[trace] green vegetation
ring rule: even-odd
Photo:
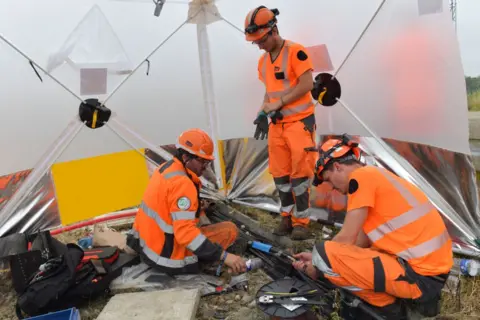
[[[480,76],[474,77],[465,76],[466,85],[468,101],[468,110],[471,111],[480,111]]]

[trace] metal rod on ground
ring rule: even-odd
[[[336,286],[331,286],[321,281],[315,280],[311,278],[306,274],[302,271],[296,270],[303,280],[315,287],[322,289],[325,293],[334,289],[338,289],[344,293],[344,294],[352,299],[351,306],[359,308],[366,313],[379,320],[385,320],[369,307],[358,298],[349,292],[344,289],[340,288]],[[296,260],[294,257],[283,251],[269,244],[260,243],[260,242],[253,241],[249,243],[251,247],[272,255],[275,256],[287,259],[291,262]]]

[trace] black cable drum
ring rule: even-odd
[[[261,287],[256,294],[256,303],[258,308],[268,315],[284,318],[293,318],[301,315],[311,309],[309,305],[295,307],[290,310],[282,305],[275,303],[260,303],[259,298],[265,295],[269,295],[268,292],[288,293],[303,292],[315,289],[306,282],[292,278],[284,278],[269,283]],[[274,296],[274,298],[279,298],[282,296]]]

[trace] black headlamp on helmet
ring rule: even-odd
[[[314,179],[312,183],[315,186],[317,186],[323,182],[322,172],[326,169],[325,168],[330,161],[336,162],[340,162],[352,159],[358,160],[361,155],[361,151],[357,143],[351,136],[347,134],[343,134],[339,139],[330,139],[323,144],[320,149],[319,153],[319,157],[316,163],[315,170],[315,174]],[[345,156],[351,152],[353,154],[350,156]]]
[[[259,6],[253,13],[248,26],[244,29],[245,33],[249,34],[253,34],[257,32],[261,29],[268,28],[272,28],[276,25],[277,21],[276,16],[280,15],[279,14],[279,10],[277,9],[269,9],[273,14],[273,18],[266,23],[267,24],[258,25],[255,23],[255,19],[258,12],[262,9],[267,9],[267,7],[263,6]]]

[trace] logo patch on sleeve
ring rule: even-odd
[[[351,194],[355,193],[358,189],[359,185],[356,179],[351,179],[349,182],[349,184],[348,193]]]
[[[308,56],[306,52],[302,50],[299,50],[297,53],[297,57],[300,61],[304,61],[307,60]]]
[[[190,208],[191,203],[188,197],[182,197],[177,200],[177,204],[178,208],[182,210],[186,210]]]

